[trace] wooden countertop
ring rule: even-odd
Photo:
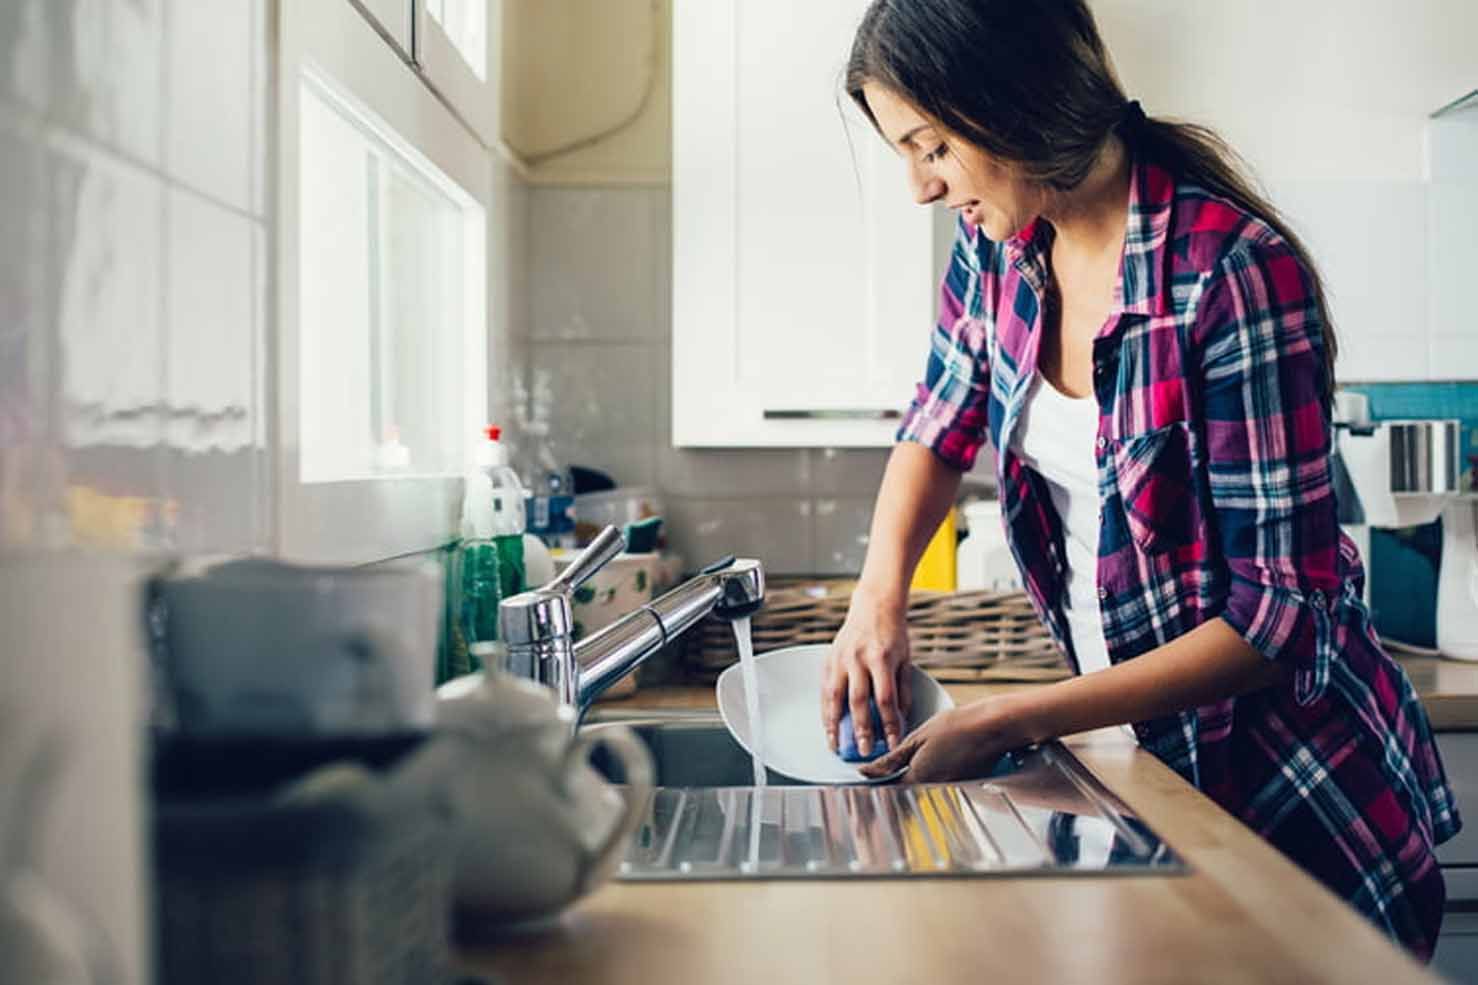
[[[1438,730],[1478,730],[1478,663],[1428,657],[1402,657],[1400,661],[1422,699],[1434,728]]]
[[[1296,866],[1115,729],[1069,739],[1079,758],[1189,862],[1190,873],[1180,876],[970,878],[729,883],[608,884],[571,909],[551,929],[464,953],[468,969],[503,981],[656,985],[663,983],[942,983],[958,981],[1005,983],[1221,983],[1290,982],[1347,985],[1437,980]],[[713,707],[711,688],[669,688],[643,691],[610,706],[626,710]],[[950,686],[957,703],[1024,685]]]

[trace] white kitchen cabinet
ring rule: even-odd
[[[925,364],[936,300],[932,210],[913,203],[901,160],[874,132],[840,89],[846,54],[866,0],[677,0],[674,6],[673,309],[673,439],[676,446],[887,446]]]

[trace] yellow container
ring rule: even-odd
[[[957,563],[956,510],[952,507],[928,544],[915,570],[911,584],[911,589],[933,591],[955,591],[957,587]]]

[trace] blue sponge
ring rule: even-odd
[[[850,707],[845,710],[839,724],[838,745],[838,755],[845,762],[857,763],[870,762],[879,758],[889,751],[879,708],[874,699],[869,699],[869,709],[872,726],[873,741],[870,754],[863,757],[858,748]]]

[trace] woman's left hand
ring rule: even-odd
[[[905,738],[898,747],[879,759],[859,767],[859,772],[870,778],[881,778],[908,766],[907,779],[911,782],[938,782],[986,776],[1004,754],[1029,742],[1020,714],[1008,699],[988,698],[938,714]]]

